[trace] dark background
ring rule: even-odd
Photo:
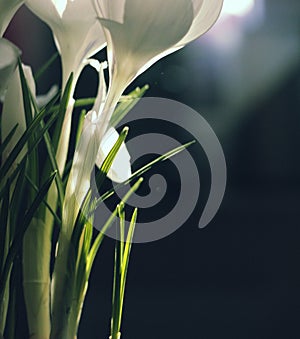
[[[228,170],[228,185],[222,205],[213,221],[204,229],[197,228],[200,214],[207,198],[210,182],[208,165],[204,163],[199,145],[192,146],[189,151],[196,160],[202,182],[202,189],[196,210],[180,229],[165,239],[151,243],[134,245],[130,264],[121,339],[187,339],[191,338],[208,339],[226,338],[231,339],[295,339],[300,338],[300,277],[299,273],[300,255],[299,203],[300,199],[300,162],[299,158],[300,140],[300,4],[298,0],[256,0],[254,9],[244,17],[225,16],[209,33],[180,51],[160,61],[137,80],[132,87],[149,83],[151,88],[146,95],[171,98],[186,104],[202,114],[214,129],[224,149]],[[108,338],[109,328],[114,241],[107,237],[97,258],[90,283],[79,332],[79,338]],[[6,34],[23,50],[23,61],[37,70],[55,50],[49,29],[23,7]],[[75,96],[82,97],[94,95],[96,75],[90,70],[85,70]],[[57,62],[38,85],[39,93],[45,93],[51,84],[60,82],[59,62]],[[172,184],[171,195],[177,192],[172,170],[165,165],[158,168]],[[187,137],[183,131],[178,131],[178,139]],[[162,206],[168,211],[171,199]],[[100,53],[98,58],[104,58],[106,54]]]

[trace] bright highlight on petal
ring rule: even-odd
[[[67,5],[68,0],[52,0],[52,2],[54,5],[57,11],[60,16],[61,17],[62,17]]]

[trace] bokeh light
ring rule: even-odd
[[[237,16],[244,16],[248,14],[253,9],[255,4],[255,0],[225,0],[223,6],[222,12],[222,16],[226,16],[230,15]]]

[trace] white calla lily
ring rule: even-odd
[[[21,54],[20,50],[13,44],[7,40],[3,38],[0,38],[0,101],[4,95],[6,89],[9,81],[17,66],[18,58]]]
[[[107,39],[111,81],[111,85],[114,89],[112,95],[119,95],[128,85],[136,77],[161,58],[181,48],[193,40],[205,33],[216,21],[221,11],[223,0],[153,0],[149,1],[139,0],[120,0],[116,1],[106,0],[93,0],[101,23],[104,28]]]
[[[63,77],[63,88],[71,72],[74,72],[74,87],[84,66],[84,61],[104,47],[106,42],[103,32],[99,32],[94,9],[90,1],[82,0],[26,0],[25,3],[34,13],[49,25],[53,33],[57,47],[62,57]]]
[[[18,9],[22,4],[25,0],[0,0],[0,38],[4,33],[6,29],[12,18]]]

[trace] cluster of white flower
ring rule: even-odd
[[[64,87],[70,74],[74,73],[73,90],[81,72],[90,57],[100,50],[107,46],[110,80],[108,91],[104,99],[106,104],[94,108],[97,112],[98,121],[101,126],[98,138],[100,142],[109,126],[109,121],[114,109],[126,87],[140,74],[161,58],[181,48],[206,32],[214,23],[218,17],[224,0],[154,0],[149,1],[135,0],[27,0],[0,0],[0,34],[3,34],[13,15],[23,3],[40,18],[49,25],[53,33],[57,48],[61,56],[63,73],[63,82],[62,87]],[[17,51],[11,56],[2,50],[4,43],[0,43],[0,57],[1,87],[4,87],[4,77],[3,72],[7,72],[7,62],[14,68],[16,64]],[[64,136],[69,135],[68,131],[71,123],[72,101],[71,101],[64,128]],[[57,163],[63,168],[66,155],[62,154]],[[112,179],[123,181],[124,173],[120,173],[120,178],[116,177]],[[65,144],[69,138],[65,137]],[[128,168],[125,173],[129,173]]]
[[[64,88],[71,73],[74,75],[70,98],[57,153],[58,168],[62,174],[66,161],[74,103],[73,96],[76,84],[82,70],[88,63],[93,63],[90,58],[101,49],[107,48],[109,71],[109,85],[107,91],[103,75],[103,65],[98,68],[100,78],[99,85],[98,98],[92,110],[87,113],[81,138],[73,162],[74,171],[71,171],[66,196],[70,196],[76,192],[79,205],[89,187],[89,174],[95,163],[100,166],[107,155],[110,147],[116,139],[117,133],[109,124],[111,116],[125,89],[136,77],[161,58],[183,47],[203,34],[215,23],[221,11],[223,0],[153,0],[149,1],[139,0],[36,0],[16,1],[0,0],[0,28],[3,33],[13,14],[23,3],[51,28],[57,48],[61,56],[63,76],[62,88]],[[2,133],[4,138],[17,122],[19,135],[25,130],[25,120],[22,114],[13,115],[9,112],[22,112],[22,107],[8,97],[4,105]],[[131,175],[130,158],[126,147],[122,147],[108,175],[113,180],[117,182],[125,181]],[[11,71],[15,68],[18,51],[14,46],[7,48],[7,41],[2,41],[0,47],[1,59],[5,61],[3,67],[0,60],[0,75],[3,79],[2,88],[9,77],[7,62]],[[19,78],[14,80],[9,92],[20,92]],[[31,72],[27,69],[28,81],[34,93],[35,87]],[[123,166],[115,166],[121,162]]]
[[[4,102],[1,118],[1,136],[3,141],[17,125],[12,138],[8,137],[10,145],[5,148],[8,155],[26,130],[25,110],[23,104],[20,77],[24,73],[29,88],[33,97],[35,96],[35,83],[30,67],[23,65],[23,72],[16,70],[20,53],[19,49],[2,37],[12,18],[21,5],[25,5],[51,28],[62,63],[62,90],[68,87],[69,79],[73,79],[69,89],[70,93],[58,141],[56,152],[53,156],[57,174],[63,176],[69,147],[75,87],[83,68],[87,65],[91,65],[99,72],[99,89],[93,108],[86,114],[80,136],[73,156],[71,169],[60,206],[62,210],[58,250],[51,282],[53,287],[50,293],[50,279],[51,231],[53,224],[53,214],[48,221],[46,212],[43,220],[34,217],[35,228],[29,227],[30,232],[23,243],[23,271],[24,291],[28,322],[31,338],[66,338],[67,325],[63,332],[61,325],[69,317],[70,307],[69,302],[74,302],[72,294],[66,297],[66,292],[71,293],[65,286],[70,275],[68,269],[68,258],[71,238],[77,216],[89,189],[91,173],[95,163],[99,168],[118,138],[117,132],[110,124],[113,113],[125,90],[133,80],[157,61],[165,56],[178,50],[205,33],[216,21],[221,11],[223,0],[56,0],[0,0],[0,99]],[[125,145],[122,145],[107,175],[114,181],[123,182],[131,176],[130,157]],[[47,206],[51,212],[56,211],[59,190],[52,184],[47,195]],[[77,325],[86,288],[84,284],[78,302],[79,308],[72,311],[73,321]],[[107,62],[100,62],[90,58],[103,48],[107,48]],[[103,71],[108,66],[110,83],[106,84]],[[32,246],[32,239],[39,239],[39,246]],[[42,248],[43,256],[37,251]],[[16,162],[20,162],[21,152]],[[0,325],[0,336],[3,331]],[[84,239],[80,238],[81,246]]]

